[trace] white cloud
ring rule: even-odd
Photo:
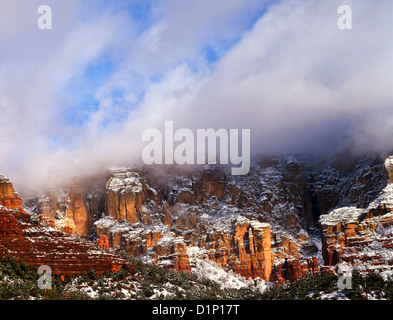
[[[372,2],[366,0],[348,1],[353,10],[353,29],[344,31],[337,28],[337,9],[342,1],[287,0],[273,3],[251,29],[247,29],[251,17],[261,10],[266,1],[218,0],[211,2],[173,0],[155,3],[147,29],[141,32],[133,30],[134,22],[123,12],[117,12],[115,8],[105,11],[91,2],[67,1],[67,5],[53,2],[53,12],[63,12],[53,19],[54,32],[47,34],[35,28],[39,1],[8,1],[0,14],[0,110],[0,146],[3,153],[0,159],[0,170],[21,185],[45,180],[50,176],[56,180],[75,174],[90,173],[114,165],[140,159],[142,131],[152,127],[162,127],[165,120],[174,120],[175,127],[204,128],[250,128],[252,132],[252,153],[288,152],[341,149],[383,151],[392,147],[393,115],[391,85],[393,78],[392,68],[392,3],[388,0]],[[58,94],[74,77],[83,74],[85,68],[107,51],[116,60],[119,68],[95,94],[98,105],[80,128],[68,127],[63,118],[64,106]],[[211,67],[203,56],[206,45],[225,48],[230,43],[234,45]],[[70,152],[68,145],[58,145],[51,140],[56,134],[76,147]],[[123,120],[106,123],[114,113],[124,114]],[[118,88],[122,93],[121,99],[114,99],[112,94]]]
[[[391,86],[393,75],[390,68],[392,60],[393,44],[389,40],[392,35],[392,4],[386,0],[375,3],[359,1],[353,3],[354,30],[344,31],[337,29],[337,8],[340,2],[312,1],[282,1],[267,13],[218,64],[212,76],[194,91],[194,98],[187,106],[181,105],[174,109],[173,117],[182,121],[181,126],[194,127],[208,126],[252,129],[254,152],[291,152],[313,150],[330,150],[343,144],[361,146],[363,151],[375,150],[375,145],[371,141],[378,136],[378,151],[392,146],[392,135],[388,134],[393,114]]]

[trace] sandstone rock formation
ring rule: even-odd
[[[126,221],[130,223],[137,223],[139,220],[147,222],[150,217],[143,212],[142,204],[145,204],[147,198],[154,201],[155,199],[155,190],[147,187],[144,179],[139,177],[137,173],[124,169],[113,169],[106,185],[106,198],[107,214],[115,219],[119,221]]]
[[[299,251],[303,245],[308,244],[309,238],[300,233],[298,237],[289,236],[283,230],[275,232],[274,250],[272,252],[272,236],[270,224],[265,222],[266,216],[254,211],[258,210],[257,199],[250,199],[245,189],[237,185],[221,171],[210,168],[203,169],[197,176],[195,172],[191,178],[172,175],[173,181],[168,181],[166,186],[150,185],[146,179],[130,169],[120,168],[111,172],[106,186],[107,202],[106,217],[94,223],[98,239],[108,238],[110,247],[158,264],[164,267],[169,267],[182,271],[190,271],[190,263],[186,248],[197,247],[201,251],[200,257],[213,261],[223,268],[229,268],[246,277],[269,280],[276,255],[278,262],[286,257],[301,258]],[[292,184],[303,177],[298,166],[290,164],[289,172],[284,182],[280,180],[281,186],[287,183]],[[292,210],[285,222],[285,227],[293,228],[296,232],[301,229],[300,218]],[[294,194],[296,198],[305,197],[305,189],[306,183],[302,181],[302,191]],[[298,178],[290,180],[291,173]],[[307,218],[312,219],[311,215]]]
[[[345,207],[334,210],[327,215],[321,216],[322,244],[322,251],[325,264],[329,266],[336,266],[336,268],[343,264],[348,264],[361,270],[367,272],[377,271],[382,272],[393,270],[393,227],[393,184],[389,184],[383,191],[380,196],[365,209],[350,207]]]
[[[124,260],[114,255],[97,249],[95,245],[54,229],[39,220],[34,219],[30,214],[26,213],[20,205],[22,200],[17,195],[10,182],[6,179],[2,178],[0,182],[0,188],[3,192],[0,195],[0,234],[0,260],[7,260],[11,259],[21,263],[24,262],[35,267],[46,265],[50,267],[53,274],[64,275],[71,275],[87,273],[91,270],[95,270],[99,274],[107,270],[117,271],[122,267],[131,268],[133,267]]]
[[[61,231],[76,235],[80,237],[87,238],[92,235],[93,227],[93,223],[101,217],[105,210],[105,189],[101,185],[101,179],[99,182],[79,181],[84,179],[80,179],[74,181],[69,187],[58,187],[36,197],[26,199],[23,204],[33,213],[39,216],[41,220],[45,220],[47,224]]]
[[[254,162],[248,176],[232,177],[224,167],[210,166],[187,168],[174,166],[129,168],[112,168],[105,179],[89,185],[80,181],[74,185],[24,202],[30,210],[58,229],[77,235],[90,237],[100,247],[108,251],[123,252],[164,267],[189,272],[194,258],[188,254],[190,249],[198,253],[198,259],[210,260],[223,268],[232,270],[246,277],[276,281],[282,283],[287,280],[292,281],[309,273],[319,272],[318,263],[334,264],[339,258],[340,253],[332,253],[336,244],[329,246],[329,232],[336,232],[327,230],[323,239],[323,259],[321,255],[321,238],[317,228],[319,216],[328,213],[332,208],[355,205],[365,209],[387,183],[383,160],[375,158],[364,158],[351,165],[336,164],[331,161],[316,159],[310,162],[294,157],[264,159]],[[348,239],[357,229],[347,224],[344,234]],[[337,241],[341,241],[341,235],[337,235]]]
[[[15,190],[11,182],[7,178],[0,174],[0,206],[3,206],[12,209],[23,211],[22,200],[19,196],[19,195]]]
[[[280,285],[287,281],[294,282],[298,280],[299,278],[303,278],[307,276],[307,274],[313,275],[321,273],[320,267],[316,257],[312,257],[302,262],[297,259],[285,259],[284,263],[277,264],[274,266],[270,280]]]

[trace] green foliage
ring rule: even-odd
[[[343,298],[353,300],[370,299],[368,298],[379,299],[387,299],[391,300],[393,297],[393,279],[389,277],[386,281],[379,273],[370,273],[366,275],[362,275],[358,270],[353,270],[352,274],[351,289],[339,289],[337,285],[338,281],[338,276],[333,274],[329,274],[309,276],[294,283],[284,283],[281,287],[273,286],[264,292],[259,298],[263,300],[317,300],[321,299],[325,296],[331,294],[329,298],[334,299]]]
[[[393,278],[391,277],[389,277],[385,282],[385,286],[384,288],[386,299],[391,300],[393,300]]]
[[[97,279],[97,276],[94,269],[92,269],[88,272],[88,276],[90,280],[94,280]]]
[[[343,292],[346,296],[348,298],[352,300],[359,300],[363,299],[365,287],[365,277],[361,275],[361,273],[356,269],[352,271],[352,288],[343,290]]]
[[[321,299],[321,293],[327,294],[331,293],[337,290],[337,284],[338,276],[329,274],[325,274],[323,275],[317,275],[319,276],[310,275],[293,283],[286,283],[279,287],[275,285],[271,287],[262,294],[258,297],[262,300],[306,300]]]
[[[367,292],[371,292],[375,294],[377,299],[380,299],[383,295],[383,290],[385,286],[385,282],[381,275],[378,273],[373,272],[368,274],[367,275],[365,279],[365,287],[367,291]]]
[[[83,289],[96,291],[95,299],[103,300],[118,299],[125,299],[124,290],[135,290],[131,299],[165,299],[188,300],[290,300],[338,299],[342,298],[354,300],[371,298],[380,299],[393,299],[393,278],[384,279],[380,274],[372,273],[365,275],[354,269],[352,273],[352,289],[338,289],[338,276],[333,274],[315,275],[310,275],[293,283],[287,282],[280,286],[272,285],[261,294],[253,285],[239,289],[222,289],[218,283],[206,278],[199,278],[186,272],[169,271],[152,264],[143,262],[132,257],[126,257],[136,268],[130,272],[124,268],[116,272],[105,272],[98,276],[95,271],[91,270],[86,274],[73,278],[68,277],[62,282],[58,276],[52,276],[52,289],[45,291],[38,288],[37,281],[40,276],[35,268],[29,267],[26,263],[19,264],[14,261],[8,261],[0,263],[0,300],[9,299],[21,300],[28,299],[69,300],[85,300],[92,299]]]
[[[129,273],[125,268],[124,270],[123,268],[118,271],[112,274],[112,278],[114,281],[118,281],[123,280],[129,275]]]

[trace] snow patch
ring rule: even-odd
[[[259,278],[253,279],[247,279],[237,274],[231,270],[226,270],[222,268],[216,263],[207,259],[203,259],[201,258],[207,254],[207,249],[202,249],[198,247],[188,247],[187,252],[189,259],[192,273],[198,276],[198,278],[206,278],[211,280],[219,284],[221,288],[234,289],[238,289],[251,286],[262,292],[268,288],[267,282]]]

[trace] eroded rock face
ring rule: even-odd
[[[313,164],[291,157],[281,158],[268,158],[254,163],[248,176],[234,177],[222,167],[208,166],[186,169],[177,167],[143,168],[136,169],[116,168],[110,170],[105,181],[89,188],[71,187],[55,194],[48,193],[37,201],[40,215],[47,223],[69,233],[90,236],[103,249],[116,252],[121,251],[167,268],[189,272],[194,259],[188,252],[197,252],[198,258],[213,261],[221,267],[233,270],[246,277],[278,281],[293,281],[309,272],[318,272],[317,262],[324,263],[319,256],[321,239],[316,228],[320,214],[328,213],[334,207],[355,205],[365,209],[387,182],[383,161],[372,158],[363,159],[352,166],[332,165],[328,162]],[[338,249],[336,245],[329,246],[329,235],[337,232],[326,229],[324,256],[331,265],[341,259],[340,252],[335,253],[326,247]],[[358,229],[349,223],[343,223],[344,232],[333,237],[338,244],[347,243]],[[385,210],[383,206],[369,211],[374,215],[381,215]]]
[[[59,230],[74,235],[85,238],[91,237],[94,231],[93,227],[93,223],[102,217],[105,212],[106,200],[104,181],[100,178],[98,181],[86,179],[86,181],[82,179],[75,179],[73,183],[67,187],[60,187],[46,192],[38,196],[26,199],[24,202],[25,207],[32,213],[39,216],[41,220],[45,220],[47,224]]]
[[[381,272],[393,270],[393,205],[393,185],[389,184],[383,191],[381,195],[366,208],[345,207],[334,210],[327,215],[321,216],[322,241],[323,257],[326,265],[339,267],[342,264],[348,264],[366,272],[372,272],[377,270]]]
[[[108,181],[106,185],[106,197],[107,215],[119,221],[126,221],[130,223],[135,223],[141,220],[141,221],[148,222],[150,216],[143,210],[142,205],[146,204],[147,200],[155,200],[156,191],[146,186],[146,181],[135,172],[133,172],[127,169],[114,169],[111,173]]]
[[[378,157],[366,157],[353,164],[350,160],[345,161],[342,158],[338,164],[333,164],[317,171],[314,175],[314,181],[313,188],[320,214],[328,214],[332,209],[349,206],[354,206],[360,208],[365,208],[376,198],[387,183],[387,176],[384,164],[384,160]]]
[[[3,206],[12,209],[16,209],[23,212],[23,208],[22,204],[23,202],[19,195],[15,190],[11,182],[7,178],[0,174],[0,206]]]
[[[261,223],[254,220],[252,221],[237,222],[234,231],[233,241],[234,243],[234,251],[237,255],[238,260],[232,261],[229,264],[234,270],[243,276],[254,278],[259,277],[263,279],[269,280],[273,264],[273,258],[271,250],[271,240],[270,225],[266,223]]]
[[[98,250],[94,244],[86,241],[81,241],[77,238],[56,230],[50,227],[42,221],[34,218],[22,208],[15,208],[15,203],[9,200],[11,195],[13,201],[16,193],[11,184],[6,180],[6,187],[1,190],[8,190],[0,195],[6,198],[0,198],[1,204],[10,204],[10,208],[3,205],[0,208],[0,260],[7,260],[11,259],[21,263],[24,262],[31,266],[38,267],[42,265],[48,265],[51,269],[53,274],[73,276],[74,275],[86,273],[93,269],[99,274],[107,270],[117,271],[122,267],[130,269],[133,267],[124,260],[112,254]]]
[[[255,278],[259,277],[266,280],[275,278],[279,281],[292,280],[309,272],[317,272],[318,241],[308,233],[308,228],[316,226],[320,210],[327,210],[333,206],[343,202],[342,191],[346,186],[343,182],[333,190],[329,185],[343,173],[338,168],[320,172],[320,176],[313,176],[306,166],[293,157],[285,159],[273,159],[259,162],[248,176],[235,179],[223,170],[210,166],[197,170],[177,174],[176,169],[162,172],[155,177],[148,170],[138,174],[129,169],[118,169],[111,172],[106,186],[107,194],[107,218],[95,222],[97,235],[108,237],[110,247],[161,265],[181,270],[189,270],[188,247],[197,250],[199,258],[212,260],[223,268],[229,268],[246,277]],[[377,172],[376,182],[380,180],[380,164],[371,159],[359,164],[356,173],[349,171],[347,184],[367,190],[367,169]],[[347,195],[355,203],[364,204],[363,199]],[[316,179],[329,183],[325,185],[318,183]]]
[[[107,206],[107,214],[115,219],[119,221],[126,221],[132,223],[138,222],[138,212],[141,208],[143,195],[141,192],[142,188],[138,180],[130,173],[124,172],[123,180],[118,173],[116,177],[111,177],[108,182],[106,187],[107,191],[107,198],[106,202]]]
[[[70,191],[69,196],[70,202],[70,206],[69,210],[71,211],[72,217],[75,224],[76,230],[79,236],[86,236],[89,234],[91,226],[91,216],[86,199],[84,197],[82,190],[74,188]]]
[[[55,190],[48,192],[37,199],[37,204],[34,210],[35,213],[42,217],[48,224],[61,231],[81,236],[86,236],[90,233],[91,221],[90,223],[91,215],[82,191],[76,187],[66,190]]]
[[[270,280],[279,284],[280,285],[287,281],[294,282],[298,280],[299,278],[303,278],[307,276],[307,274],[315,275],[320,273],[320,267],[316,257],[312,257],[305,261],[301,261],[297,259],[287,259],[282,263],[275,265],[272,271]]]
[[[175,182],[171,189],[164,187],[153,187],[136,173],[129,170],[119,170],[112,172],[106,186],[107,192],[107,217],[96,222],[96,232],[99,237],[108,237],[110,247],[116,250],[123,250],[134,256],[142,256],[149,261],[156,263],[164,267],[171,267],[182,272],[191,270],[186,248],[193,247],[200,251],[199,257],[213,261],[222,267],[229,268],[248,278],[260,278],[269,280],[274,260],[274,256],[271,249],[271,235],[270,224],[263,222],[263,217],[253,214],[254,204],[246,205],[250,208],[245,216],[243,209],[245,204],[239,195],[235,184],[221,172],[209,169],[190,179],[183,180],[181,185]],[[298,245],[280,251],[282,256],[286,253],[291,256],[299,256]],[[294,224],[298,228],[296,218]]]

